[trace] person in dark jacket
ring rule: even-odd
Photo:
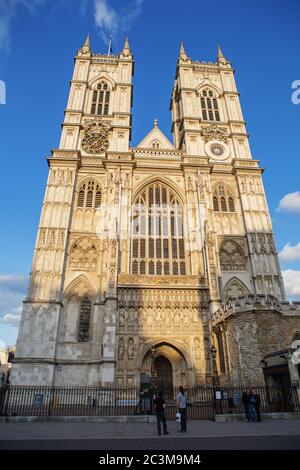
[[[246,421],[249,422],[250,418],[249,417],[249,394],[246,392],[245,391],[242,395],[242,401],[244,408],[246,417]]]
[[[165,414],[165,402],[161,391],[159,391],[157,396],[154,400],[155,411],[157,420],[157,427],[158,435],[161,435],[161,421],[163,425],[163,434],[169,434],[167,430],[167,426]]]
[[[250,421],[255,422],[257,421],[256,405],[256,401],[255,394],[253,389],[250,389],[249,391],[248,398],[248,402],[249,406],[248,415]]]
[[[255,407],[257,418],[257,422],[261,422],[261,416],[260,411],[261,401],[260,396],[257,392],[256,394],[254,389],[252,389],[252,394],[253,392],[256,401],[255,402]]]

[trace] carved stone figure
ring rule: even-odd
[[[134,355],[134,343],[132,338],[129,338],[128,343],[127,350],[128,348],[128,359],[132,359]]]
[[[202,127],[202,134],[204,138],[205,142],[207,142],[211,140],[223,140],[221,141],[227,142],[229,135],[226,129],[215,124],[212,124],[206,127]]]
[[[124,340],[121,336],[121,338],[119,338],[118,355],[118,358],[121,359],[125,358],[124,357]]]

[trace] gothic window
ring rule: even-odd
[[[225,197],[222,196],[220,200],[221,202],[221,210],[224,212],[228,211],[227,210],[227,206]]]
[[[231,212],[235,212],[235,205],[234,200],[228,189],[222,184],[219,184],[215,189],[213,195],[213,207],[214,211]]]
[[[203,120],[208,121],[220,121],[220,116],[219,114],[217,98],[215,92],[209,89],[205,89],[201,91],[200,99],[201,103],[202,115]]]
[[[228,207],[230,212],[235,212],[235,208],[233,199],[234,198],[230,197],[228,199]]]
[[[92,208],[92,209],[100,207],[101,203],[101,190],[100,185],[92,180],[83,183],[80,187],[78,194],[77,203],[77,207],[86,208]]]
[[[181,205],[177,197],[171,189],[161,183],[155,183],[150,185],[142,191],[135,201],[132,218],[131,270],[133,274],[158,275],[186,275],[186,267],[183,227],[183,215]]]
[[[246,270],[246,258],[243,250],[238,243],[232,240],[227,240],[222,243],[220,250],[220,263],[222,271],[242,271]]]
[[[219,211],[219,206],[218,199],[215,195],[213,198],[213,207],[215,211]]]
[[[79,322],[78,341],[81,342],[88,342],[89,340],[90,332],[90,328],[91,306],[91,302],[88,297],[84,297],[81,301],[80,306],[80,315]]]
[[[92,101],[91,114],[100,115],[108,115],[109,113],[110,90],[108,85],[105,81],[101,81],[97,86],[97,87],[93,92]]]

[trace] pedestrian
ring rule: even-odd
[[[157,396],[154,400],[155,410],[157,421],[157,427],[158,435],[161,435],[161,421],[163,425],[163,434],[170,434],[167,430],[167,426],[165,414],[165,402],[161,391],[159,391]]]
[[[244,392],[242,395],[242,402],[244,407],[246,419],[247,422],[249,422],[249,396],[247,392]]]
[[[255,422],[257,421],[256,406],[256,400],[255,396],[254,391],[253,389],[250,389],[248,397],[249,407],[249,420],[253,421],[251,422]]]
[[[178,412],[180,413],[181,421],[181,428],[179,432],[186,432],[187,411],[187,404],[185,391],[183,386],[181,385],[179,388],[179,392],[177,395],[177,404]]]
[[[255,403],[255,407],[257,418],[257,422],[261,422],[261,415],[260,411],[261,401],[260,396],[257,392],[256,394],[254,388],[253,391],[255,398],[256,402]]]

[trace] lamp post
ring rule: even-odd
[[[212,382],[213,388],[215,385],[215,369],[216,371],[215,363],[217,352],[217,350],[214,345],[212,345],[210,351],[210,353],[212,361]]]
[[[156,348],[153,346],[151,349],[151,384],[153,385],[154,380],[155,376],[154,358],[156,352]]]

